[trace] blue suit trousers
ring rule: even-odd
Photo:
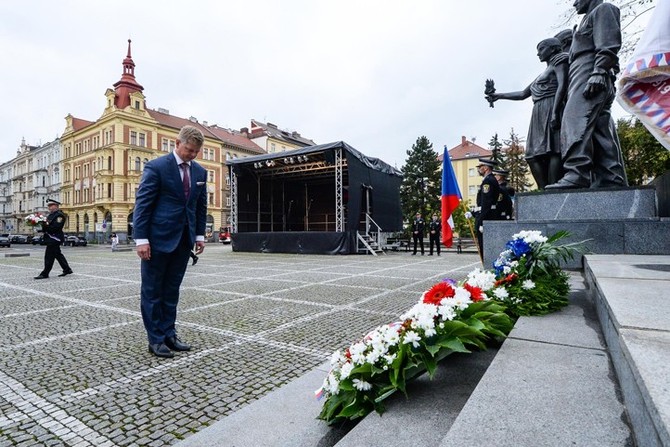
[[[175,325],[179,295],[179,291],[188,263],[192,247],[189,239],[188,227],[184,227],[180,241],[175,250],[168,253],[158,251],[151,249],[151,259],[141,261],[141,311],[144,324],[150,344],[162,343],[166,337],[176,336]]]

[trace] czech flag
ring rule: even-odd
[[[459,205],[462,198],[460,190],[456,180],[454,171],[450,159],[448,151],[445,146],[443,157],[442,181],[441,200],[442,226],[442,242],[446,248],[453,246],[453,234],[451,224],[452,221],[451,216]]]

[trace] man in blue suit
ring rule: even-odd
[[[196,244],[196,254],[203,253],[207,208],[206,181],[206,170],[194,161],[202,147],[204,140],[203,132],[192,126],[184,126],[179,133],[174,152],[153,160],[146,164],[137,193],[133,222],[133,234],[137,247],[137,253],[141,260],[141,311],[149,342],[149,352],[158,357],[169,358],[174,356],[173,351],[189,351],[192,347],[177,337],[175,325],[180,286],[186,270],[192,247]]]

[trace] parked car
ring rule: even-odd
[[[24,235],[12,235],[10,241],[11,243],[20,244],[25,244],[29,243],[28,236]]]
[[[76,246],[87,246],[87,240],[84,238],[74,235],[69,235],[65,237],[64,245],[73,247]]]
[[[45,245],[44,236],[45,235],[41,235],[32,238],[31,243],[34,245]]]
[[[11,247],[11,243],[10,239],[9,234],[0,234],[0,247]]]
[[[219,241],[224,244],[230,244],[231,242],[231,235],[229,231],[226,230],[219,233]]]

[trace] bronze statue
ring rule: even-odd
[[[485,83],[485,94],[490,106],[492,109],[494,106],[494,102],[491,98],[490,100],[491,95],[495,94],[496,90],[494,81],[491,79],[487,79]]]
[[[573,30],[569,29],[565,29],[556,34],[554,37],[560,41],[562,46],[562,50],[568,54],[572,43],[573,35]]]
[[[578,14],[585,16],[579,26],[575,29],[569,55],[569,88],[561,126],[561,149],[565,174],[558,182],[548,185],[546,189],[597,188],[627,185],[620,146],[611,115],[611,106],[615,96],[614,80],[619,68],[617,55],[621,45],[620,11],[617,7],[602,0],[575,0],[574,5]]]
[[[524,100],[532,96],[534,104],[526,144],[526,158],[538,188],[544,189],[546,185],[557,182],[563,174],[562,168],[560,142],[560,134],[561,116],[567,89],[568,59],[567,54],[563,52],[561,42],[555,38],[551,38],[540,41],[537,46],[538,56],[542,62],[546,62],[547,68],[527,87],[521,91],[505,93],[497,93],[487,94],[487,101],[494,102],[500,99],[511,100]]]

